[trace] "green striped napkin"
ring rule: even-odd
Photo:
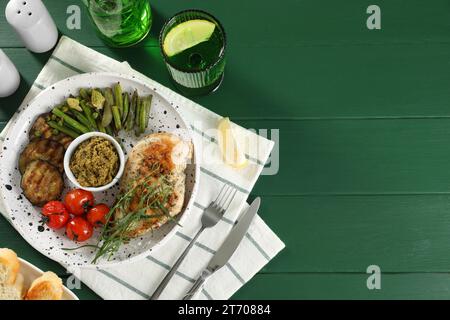
[[[244,170],[234,170],[223,165],[217,165],[218,161],[202,161],[201,166],[201,175],[198,195],[191,213],[191,222],[184,225],[168,243],[164,249],[153,252],[141,260],[117,266],[92,269],[83,268],[75,270],[69,269],[73,273],[100,296],[106,299],[147,299],[152,293],[200,227],[200,217],[205,207],[218,193],[223,184],[231,185],[239,191],[232,206],[225,216],[215,227],[204,232],[162,295],[160,299],[180,299],[187,291],[224,240],[242,211],[248,207],[246,200],[265,164],[273,147],[273,142],[261,137],[246,129],[238,127],[238,134],[243,136],[258,147],[254,154],[247,155],[250,163]],[[135,71],[125,62],[119,62],[82,45],[66,37],[62,37],[53,54],[37,78],[23,103],[23,106],[45,88],[60,80],[76,74],[95,71],[114,72],[134,75],[156,90],[175,106],[192,128],[197,145],[201,144],[210,150],[218,148],[216,139],[207,133],[207,129],[216,128],[220,116],[187,99],[171,90]],[[228,299],[242,286],[248,281],[284,247],[283,243],[257,215],[241,244],[227,265],[215,273],[205,285],[197,299]],[[8,124],[1,134],[3,138],[8,130]],[[0,205],[0,211],[7,214],[4,209]],[[211,157],[217,156],[218,152],[213,152]]]

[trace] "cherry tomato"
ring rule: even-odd
[[[106,217],[109,212],[109,207],[105,204],[101,203],[103,204],[98,204],[96,205],[88,211],[87,215],[87,219],[90,224],[95,227],[96,226],[104,225],[106,222]]]
[[[87,240],[92,236],[93,232],[93,227],[88,221],[81,217],[75,217],[69,221],[66,226],[66,232],[65,232],[68,238],[72,240],[81,242]]]
[[[65,206],[62,202],[58,201],[50,201],[44,205],[42,209],[42,213],[44,216],[48,216],[52,215],[56,213],[60,213],[67,210]]]
[[[81,215],[88,212],[90,208],[94,207],[94,197],[91,192],[80,189],[74,189],[67,193],[64,201],[66,206],[70,213],[74,215]]]
[[[44,217],[43,221],[47,224],[46,225],[53,229],[60,229],[66,225],[70,217],[68,211],[62,202],[58,201],[50,201],[44,205],[42,209],[42,213]]]

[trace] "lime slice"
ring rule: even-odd
[[[164,40],[163,44],[163,48],[166,55],[170,57],[177,54],[198,44],[206,41],[210,38],[213,33],[215,28],[215,24],[209,21],[205,20],[200,20],[190,20],[182,23],[178,25],[169,31]]]
[[[230,166],[238,169],[246,167],[248,163],[248,161],[243,150],[245,146],[240,142],[236,138],[235,133],[229,118],[224,118],[220,120],[218,127],[218,143],[225,163]]]

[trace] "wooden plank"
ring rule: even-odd
[[[259,212],[260,216],[285,243],[287,247],[261,271],[271,273],[318,272],[357,272],[364,273],[369,265],[378,265],[383,272],[450,272],[450,258],[447,253],[450,249],[450,218],[449,211],[450,195],[415,195],[413,196],[312,196],[298,197],[280,196],[262,197],[262,206]]]
[[[372,300],[383,299],[450,299],[450,276],[446,274],[423,273],[415,274],[381,274],[381,290],[368,290],[366,284],[368,274],[325,274],[259,274],[254,277],[249,284],[244,286],[234,295],[233,299],[314,299],[368,299]]]
[[[262,176],[253,192],[258,194],[267,195],[330,194],[387,194],[410,193],[449,193],[450,172],[448,168],[450,161],[450,150],[447,146],[450,133],[450,119],[395,119],[389,120],[381,119],[373,120],[354,120],[270,121],[237,121],[246,128],[279,129],[280,135],[279,143],[280,151],[279,165],[280,169],[276,176]]]
[[[450,24],[450,6],[446,0],[434,0],[432,6],[419,0],[411,0],[406,4],[400,0],[380,0],[376,2],[382,11],[382,30],[370,31],[366,29],[366,10],[370,3],[363,3],[358,0],[335,1],[331,0],[310,1],[283,0],[282,5],[274,7],[272,3],[267,4],[254,0],[248,0],[244,2],[191,0],[188,7],[206,10],[217,16],[224,24],[231,45],[259,46],[283,46],[288,50],[294,46],[324,46],[345,45],[350,43],[359,44],[412,43],[448,42],[450,38],[448,31]],[[67,28],[66,21],[69,16],[66,12],[68,6],[75,4],[83,6],[70,0],[44,0],[60,31],[65,34],[90,46],[100,46],[104,43],[98,39],[83,9],[81,30],[71,30]],[[187,8],[184,0],[173,0],[164,2],[151,2],[154,20],[150,35],[142,45],[149,46],[157,45],[157,37],[164,21],[177,12]],[[4,10],[0,10],[0,21],[4,24],[0,28],[0,47],[13,47],[24,46],[6,23]]]
[[[266,48],[255,53],[254,48],[246,47],[235,47],[229,51],[225,80],[222,87],[216,94],[192,99],[221,114],[242,119],[261,119],[284,120],[288,119],[361,118],[450,117],[450,109],[448,105],[450,98],[450,66],[447,62],[450,51],[450,44],[363,46],[340,46],[325,49],[321,47],[292,48],[288,50],[282,47]],[[121,49],[97,48],[97,50],[119,60],[128,60],[133,67],[166,86],[173,88],[158,48],[140,48]],[[18,105],[25,95],[27,85],[31,84],[48,58],[50,54],[36,55],[20,48],[4,49],[15,63],[24,78],[21,90],[10,98],[0,100],[0,105],[6,104]],[[8,109],[5,114],[0,113],[0,120],[6,120],[14,108]]]
[[[256,53],[251,48],[235,47],[230,52],[223,88],[216,94],[223,99],[212,101],[211,105],[224,113],[228,113],[236,117],[264,119],[291,119],[353,118],[402,117],[426,117],[431,116],[448,117],[450,113],[449,102],[450,66],[447,62],[450,51],[450,45],[444,44],[416,45],[395,45],[363,46],[354,45],[327,47],[264,48]]]

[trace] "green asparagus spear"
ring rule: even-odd
[[[83,134],[83,132],[78,128],[76,128],[72,125],[66,122],[66,123],[61,122],[57,122],[58,125],[63,126],[67,128],[72,130],[73,131],[78,133],[79,134]]]
[[[88,120],[90,124],[91,129],[95,131],[99,130],[98,129],[94,118],[92,112],[91,108],[87,106],[87,104],[83,101],[80,102],[81,107],[83,110],[84,114]]]
[[[122,123],[125,124],[128,115],[129,109],[129,96],[127,92],[126,91],[123,95],[123,110],[122,119]]]
[[[140,135],[140,121],[142,110],[142,99],[140,98],[138,98],[136,103],[136,107],[135,124],[135,135],[138,136]]]
[[[146,98],[146,103],[145,108],[146,106],[146,113],[145,124],[144,131],[148,126],[150,116],[151,106],[153,96],[151,95],[147,97]]]
[[[75,110],[72,110],[72,113],[80,123],[84,125],[84,126],[89,128],[90,127],[90,123],[89,121],[84,114]]]
[[[147,111],[146,105],[146,101],[147,100],[143,99],[141,101],[141,109],[139,117],[139,127],[140,133],[144,133],[145,129],[145,120],[147,116],[146,110]]]
[[[112,109],[113,118],[114,120],[114,124],[116,129],[119,130],[121,129],[121,123],[120,112],[118,106],[113,105],[111,109]]]
[[[136,107],[138,100],[138,94],[136,89],[133,94],[131,99],[130,108],[126,123],[126,131],[130,131],[133,129],[135,117]]]
[[[85,133],[89,132],[89,129],[81,124],[77,121],[63,112],[57,108],[52,109],[52,113],[64,120],[64,122],[65,122],[83,133]]]
[[[105,101],[102,119],[102,125],[105,127],[109,126],[113,119],[112,111],[111,108],[114,103],[113,93],[111,88],[106,88],[104,91],[105,97]]]
[[[47,122],[49,126],[72,137],[72,138],[76,138],[80,135],[78,133],[66,127],[62,126],[61,126],[54,121],[49,121]]]
[[[113,89],[114,91],[115,105],[117,106],[121,117],[123,114],[123,105],[122,88],[120,84],[121,83],[117,83],[114,87]]]

